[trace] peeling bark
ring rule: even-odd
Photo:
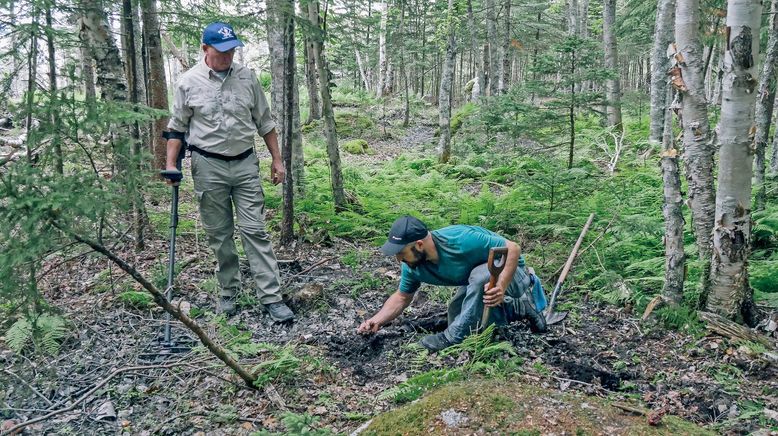
[[[684,221],[682,210],[682,197],[678,161],[679,153],[674,144],[672,130],[672,111],[669,104],[672,99],[672,88],[666,88],[666,101],[662,106],[667,108],[664,116],[663,137],[663,152],[661,156],[661,165],[663,177],[664,197],[663,213],[665,221],[665,281],[662,296],[676,304],[681,304],[683,297],[683,287],[685,276],[685,259],[683,235]]]
[[[710,140],[710,130],[704,84],[702,53],[703,52],[699,37],[700,8],[698,0],[677,1],[676,8],[676,25],[675,29],[676,43],[673,59],[682,79],[683,87],[678,87],[675,80],[674,82],[681,96],[684,159],[688,186],[688,204],[691,209],[696,244],[703,267],[701,283],[702,299],[705,300],[709,287],[709,264],[712,251],[711,244],[715,206],[715,195],[713,179],[714,155],[714,148]]]
[[[706,309],[738,322],[749,321],[752,317],[745,309],[751,307],[752,291],[749,286],[747,262],[750,251],[751,219],[751,181],[753,157],[754,115],[756,76],[755,60],[759,52],[759,29],[761,6],[760,0],[729,0],[727,12],[727,51],[724,57],[721,118],[717,127],[720,155],[715,215],[715,226],[713,230],[713,251],[711,267],[711,287]]]
[[[603,34],[605,53],[605,67],[617,74],[616,78],[606,79],[606,94],[607,104],[606,108],[608,125],[613,126],[620,131],[622,130],[621,91],[620,80],[618,76],[619,69],[617,43],[615,31],[616,13],[616,0],[605,0],[603,10]]]

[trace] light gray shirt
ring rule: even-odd
[[[264,136],[275,127],[266,98],[254,72],[250,69],[234,62],[223,81],[217,73],[202,61],[181,76],[174,89],[172,114],[167,129],[185,133],[187,142],[206,151],[227,156],[235,156],[254,146],[255,133]]]

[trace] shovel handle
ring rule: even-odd
[[[496,248],[491,248],[489,252],[487,264],[490,273],[490,277],[488,289],[493,288],[496,284],[497,279],[504,269],[506,263],[508,251],[508,247],[500,247]],[[480,326],[481,328],[485,327],[490,314],[490,307],[484,305]],[[499,257],[495,259],[498,255]]]

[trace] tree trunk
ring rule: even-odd
[[[105,101],[115,101],[122,102],[127,101],[127,86],[120,54],[109,27],[106,15],[99,0],[83,0],[84,14],[81,18],[80,23],[79,36],[81,40],[89,49],[91,55],[95,61],[97,72],[97,83],[101,91],[101,99]]]
[[[770,173],[771,179],[778,178],[778,133],[776,133],[773,138],[772,151],[770,165]],[[778,106],[778,96],[776,96],[776,100],[774,103],[774,108]]]
[[[334,203],[336,212],[346,210],[347,204],[343,181],[341,164],[338,146],[338,141],[330,91],[329,71],[324,50],[324,31],[321,26],[319,16],[319,7],[318,0],[311,0],[308,4],[308,17],[312,26],[316,30],[316,34],[311,37],[315,40],[314,47],[314,55],[320,78],[323,110],[323,115],[325,122],[325,133],[327,140],[327,148],[330,170],[330,177]]]
[[[285,132],[283,131],[289,124],[287,119],[284,84],[286,75],[285,66],[288,49],[285,45],[286,18],[289,14],[294,15],[294,2],[286,0],[275,0],[267,3],[267,30],[271,64],[270,68],[271,74],[271,105],[275,116],[277,132],[283,140]],[[302,141],[302,134],[300,128],[299,93],[297,86],[292,86],[292,118],[291,145],[292,169],[291,173],[293,185],[297,194],[302,195],[305,190],[304,155]]]
[[[650,127],[649,142],[656,145],[663,142],[663,129],[666,124],[664,118],[667,113],[665,105],[671,103],[666,99],[667,79],[667,74],[670,64],[666,49],[673,40],[673,32],[675,12],[675,0],[660,0],[657,7],[656,20],[653,46],[651,54],[650,113]]]
[[[503,6],[505,15],[504,20],[504,35],[502,51],[502,60],[501,73],[499,87],[499,92],[504,93],[510,87],[511,67],[511,51],[510,49],[512,37],[511,30],[511,0],[505,0]]]
[[[448,0],[448,15],[447,20],[448,32],[448,36],[446,53],[442,68],[439,96],[439,119],[440,137],[438,147],[439,162],[444,163],[448,162],[450,156],[451,140],[451,130],[450,126],[451,110],[451,91],[453,79],[453,71],[456,53],[455,26],[453,21],[454,17],[454,0]]]
[[[583,39],[589,38],[588,25],[589,0],[581,0],[580,4],[579,13],[578,35]]]
[[[149,106],[156,109],[169,110],[167,83],[164,65],[164,60],[161,43],[160,30],[157,8],[157,0],[142,0],[141,4],[144,33],[147,39],[148,74]],[[154,169],[164,169],[166,162],[166,141],[161,135],[165,131],[169,117],[163,116],[156,119],[153,124],[151,145],[154,158]]]
[[[485,93],[485,79],[481,59],[481,55],[478,50],[477,37],[475,22],[472,4],[472,0],[467,0],[467,10],[468,28],[470,36],[471,48],[472,55],[475,68],[475,82],[472,91],[472,99],[476,101]]]
[[[49,92],[49,121],[53,127],[52,136],[52,146],[54,151],[56,172],[61,175],[64,173],[63,162],[63,158],[60,135],[57,127],[58,107],[59,106],[57,93],[58,91],[57,85],[56,64],[53,23],[51,9],[51,5],[47,4],[45,12],[46,26],[46,33],[48,54],[49,74],[50,83]]]
[[[313,50],[313,44],[307,35],[304,39],[305,48],[304,51],[306,86],[308,91],[309,101],[309,114],[305,124],[309,124],[315,120],[321,119],[321,104],[319,96],[319,82],[316,69],[315,60],[312,52]]]
[[[384,90],[385,92],[387,77],[387,63],[386,40],[387,32],[388,10],[388,5],[385,1],[381,3],[378,3],[378,7],[381,11],[381,16],[379,38],[379,47],[378,72],[377,70],[378,78],[376,81],[376,93],[377,97],[381,97],[385,96]]]
[[[37,129],[34,129],[32,125],[36,99],[35,95],[37,91],[37,65],[38,47],[37,43],[38,39],[36,32],[38,25],[38,10],[35,4],[32,4],[31,20],[34,25],[30,27],[31,31],[30,40],[30,48],[28,56],[28,75],[27,92],[25,100],[27,110],[25,127],[26,137],[26,151],[27,163],[32,165],[33,161],[33,150],[36,145],[35,133]]]
[[[622,129],[622,118],[620,96],[621,96],[620,83],[618,75],[619,72],[617,42],[615,32],[615,18],[616,0],[605,0],[603,10],[603,35],[605,51],[605,67],[611,70],[616,74],[615,78],[606,80],[607,117],[608,125],[614,127],[620,132]]]
[[[755,144],[755,174],[756,194],[755,207],[757,211],[764,210],[766,201],[765,172],[765,157],[774,106],[776,95],[776,62],[778,62],[778,0],[772,0],[768,45],[763,64],[757,95],[757,100],[755,120],[756,125]]]
[[[486,12],[486,23],[488,46],[488,76],[487,78],[489,90],[489,95],[497,95],[499,87],[499,54],[498,43],[499,39],[496,28],[497,22],[495,7],[495,0],[485,0],[484,5]]]
[[[670,301],[676,304],[682,303],[685,266],[685,259],[683,235],[684,231],[684,221],[682,209],[682,196],[678,162],[679,152],[676,148],[673,140],[671,103],[672,97],[672,88],[665,87],[666,99],[662,105],[665,109],[663,132],[663,151],[661,159],[661,166],[663,175],[664,197],[663,213],[665,221],[665,281],[662,294]]]
[[[578,16],[580,12],[577,0],[568,0],[567,11],[567,23],[568,27],[567,31],[568,35],[572,36],[576,36],[580,37],[579,24],[579,18]]]
[[[703,266],[701,274],[702,301],[705,300],[709,287],[709,273],[711,253],[711,239],[715,206],[715,195],[713,179],[714,149],[710,141],[709,125],[703,73],[702,47],[699,37],[700,8],[698,0],[677,1],[676,8],[676,26],[675,31],[677,51],[673,82],[681,95],[682,105],[683,148],[688,189],[688,203],[691,209],[695,237],[699,255]]]
[[[730,0],[727,7],[727,50],[724,62],[725,76],[723,80],[721,118],[717,127],[720,150],[720,159],[716,200],[715,225],[713,232],[713,252],[711,270],[711,289],[707,304],[708,310],[739,322],[753,323],[753,294],[748,282],[747,260],[750,253],[751,223],[751,183],[753,156],[752,147],[756,80],[760,33],[761,0]]]

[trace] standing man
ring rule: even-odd
[[[264,93],[253,71],[233,61],[235,48],[244,46],[228,23],[214,22],[204,29],[202,40],[203,60],[182,75],[175,87],[173,111],[168,125],[167,170],[175,169],[176,158],[185,138],[191,152],[192,176],[202,222],[218,264],[216,275],[220,285],[220,293],[217,310],[230,316],[235,313],[235,299],[240,290],[239,260],[234,241],[233,205],[237,215],[237,223],[260,301],[273,320],[278,322],[293,321],[294,315],[282,301],[278,266],[264,222],[264,198],[258,168],[258,159],[254,151],[255,132],[262,136],[272,159],[270,174],[273,185],[284,180],[285,172],[279,149],[276,131]]]
[[[422,346],[434,352],[462,342],[466,336],[477,330],[481,321],[484,305],[492,308],[487,324],[503,325],[519,319],[527,319],[533,332],[545,332],[546,322],[541,312],[546,306],[545,296],[539,280],[531,270],[527,272],[517,244],[481,227],[462,225],[454,225],[430,232],[420,220],[410,216],[404,216],[395,221],[389,233],[388,241],[380,248],[383,254],[394,257],[403,264],[399,290],[390,296],[378,312],[359,326],[358,332],[364,334],[375,333],[383,326],[400,315],[411,302],[415,291],[424,283],[448,286],[460,286],[448,308],[448,326],[444,332],[425,336],[420,342]],[[506,246],[508,251],[503,272],[499,276],[494,287],[487,289],[490,277],[487,262],[489,249]]]

